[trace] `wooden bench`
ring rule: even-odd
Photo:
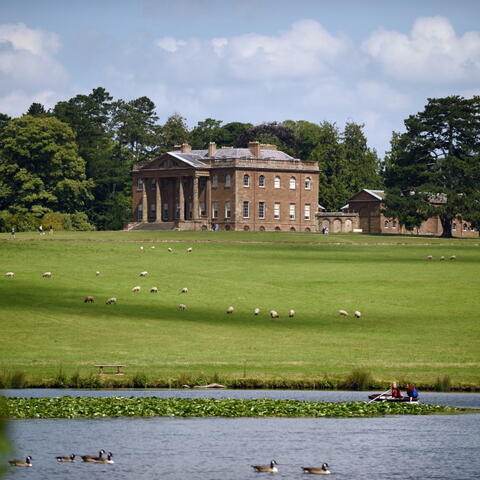
[[[122,370],[122,368],[126,367],[126,365],[119,365],[115,364],[117,365],[94,365],[99,369],[98,373],[101,374],[105,373],[109,373],[109,372],[104,372],[104,368],[109,368],[116,369],[116,372],[111,372],[110,373],[114,373],[117,375],[123,375],[124,373]]]

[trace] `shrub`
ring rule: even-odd
[[[70,215],[72,225],[72,229],[78,231],[91,231],[95,230],[95,226],[90,223],[88,217],[85,213],[81,212],[77,212]]]
[[[365,370],[359,370],[361,369],[352,371],[346,378],[344,387],[356,390],[367,390],[373,381],[371,373]]]
[[[133,387],[138,388],[146,388],[148,384],[148,380],[146,375],[143,373],[136,373],[132,379]]]
[[[51,386],[53,388],[64,388],[68,387],[68,383],[66,374],[64,373],[62,369],[61,368],[52,381]]]
[[[437,380],[435,384],[435,389],[438,391],[443,392],[447,392],[451,390],[452,386],[452,384],[450,376],[446,375],[437,378]]]
[[[10,388],[14,389],[18,389],[25,388],[27,383],[25,373],[20,371],[16,371],[18,372],[15,372],[11,375],[9,380]]]

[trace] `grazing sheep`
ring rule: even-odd
[[[189,253],[193,251],[194,250],[190,247],[188,248],[187,249],[188,254]]]
[[[360,318],[361,316],[361,312],[359,311],[355,311],[354,314],[356,318]]]
[[[344,316],[345,316],[345,317],[349,315],[347,311],[343,310],[339,310],[339,315]]]
[[[227,314],[232,314],[234,312],[234,308],[233,306],[229,306],[226,311]]]
[[[445,260],[445,256],[442,255],[440,258],[441,261],[444,261]]]
[[[85,296],[84,303],[94,303],[94,297],[92,296],[87,296],[86,298]]]
[[[96,271],[95,273],[97,277],[100,275],[100,271]]]
[[[254,311],[254,315],[258,315],[260,314],[260,310],[259,308],[255,308]]]
[[[167,251],[171,253],[173,252],[173,249],[170,247],[169,248],[168,246]]]
[[[5,277],[9,278],[13,278],[15,276],[14,272],[6,272],[5,275]]]
[[[145,247],[141,246],[139,247],[142,252],[144,249],[144,248]]]
[[[180,304],[179,307],[180,310],[183,311],[187,309],[187,306],[184,304]]]
[[[279,314],[274,310],[271,310],[270,313],[271,318],[279,318]]]
[[[428,260],[432,260],[433,258],[433,256],[432,255],[428,255],[427,258]]]
[[[295,310],[291,309],[290,311],[289,309],[289,317],[291,318],[295,316]]]
[[[151,293],[156,293],[158,292],[158,288],[156,287],[152,287],[150,290]]]
[[[185,287],[181,289],[181,293],[188,293],[188,288]]]
[[[145,277],[149,274],[148,273],[147,271],[142,271],[144,272],[140,272],[139,276],[144,277]]]
[[[142,289],[141,288],[140,286],[136,286],[132,288],[132,292],[138,292]]]
[[[107,305],[114,304],[118,303],[117,302],[117,298],[116,297],[112,297],[108,299],[107,298],[106,303]]]
[[[46,278],[50,278],[52,275],[52,273],[50,272],[44,272],[42,276],[42,277]]]
[[[152,246],[149,248],[154,249],[155,249],[155,246]]]
[[[456,255],[452,255],[451,257],[450,255],[450,260],[456,260]]]

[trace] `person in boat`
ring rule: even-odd
[[[408,397],[411,399],[409,400],[417,400],[419,395],[418,396],[418,392],[413,384],[409,383],[407,386],[406,392]]]
[[[397,387],[397,383],[395,382],[393,382],[391,388],[391,396],[394,398],[402,398],[402,395],[401,390]]]

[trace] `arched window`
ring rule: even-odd
[[[225,187],[231,187],[231,175],[229,174],[228,173],[225,177]]]
[[[305,190],[311,190],[312,185],[312,181],[310,177],[306,177],[305,180]]]
[[[291,178],[290,176],[289,187],[291,189],[296,189],[296,178],[292,176]]]
[[[389,224],[388,220],[385,220],[384,224],[384,228],[389,228]]]
[[[394,220],[392,223],[392,228],[397,228],[397,221]]]
[[[467,231],[468,230],[468,226],[465,222],[463,225],[463,231]]]
[[[137,190],[143,190],[143,180],[139,178],[137,180]]]
[[[452,224],[452,230],[456,230],[456,224],[454,221]]]
[[[280,176],[275,176],[274,183],[274,188],[281,188],[281,181]]]
[[[265,177],[264,175],[260,175],[259,178],[258,182],[258,186],[264,188],[265,186]]]
[[[243,186],[245,187],[249,187],[250,185],[250,176],[247,174],[246,173],[243,177]]]

